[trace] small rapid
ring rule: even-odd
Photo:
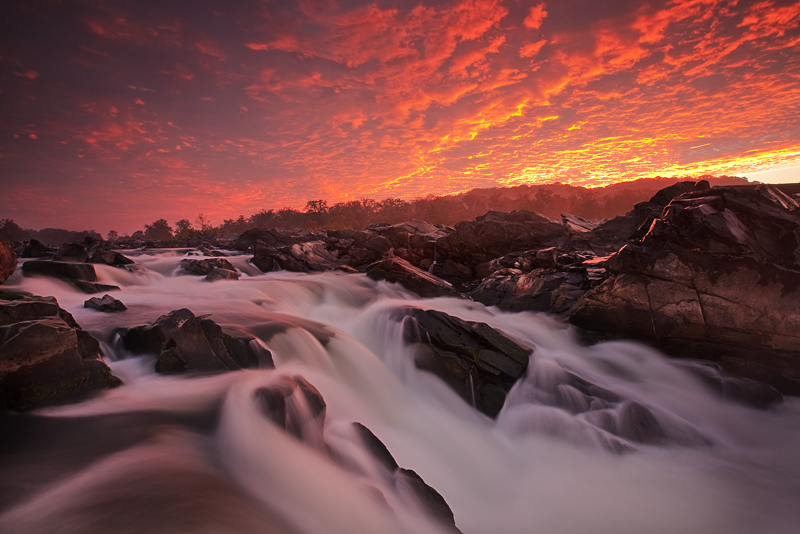
[[[99,282],[122,288],[109,294],[123,301],[129,310],[109,315],[82,307],[88,296],[55,279],[22,276],[20,268],[5,285],[10,289],[55,297],[77,322],[101,341],[105,360],[125,385],[87,401],[3,418],[5,441],[0,447],[0,532],[139,532],[446,533],[409,489],[408,481],[378,462],[353,424],[360,423],[380,440],[400,467],[412,469],[443,497],[452,510],[457,527],[464,533],[650,533],[791,534],[800,522],[800,399],[792,398],[764,412],[722,399],[705,385],[689,361],[674,361],[641,344],[618,341],[583,347],[570,328],[544,314],[506,312],[469,301],[449,298],[419,299],[398,286],[352,274],[259,273],[243,256],[226,257],[241,273],[238,281],[204,282],[202,277],[181,274],[180,260],[195,257],[188,250],[124,251],[137,262],[134,270],[97,265]],[[515,384],[496,420],[481,414],[434,375],[416,368],[396,310],[410,306],[441,311],[465,320],[485,323],[534,350],[526,375]],[[120,346],[116,331],[145,324],[179,307],[207,316],[228,331],[245,332],[271,352],[276,367],[216,374],[157,375],[154,370],[155,355],[130,355]],[[270,421],[256,399],[261,392],[282,392],[296,436]],[[326,406],[323,420],[293,385],[301,378],[317,389]]]

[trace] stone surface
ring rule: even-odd
[[[25,258],[38,258],[52,256],[50,249],[39,241],[35,239],[31,239],[30,241],[26,243],[22,253],[20,257]]]
[[[107,294],[102,297],[103,298],[95,297],[89,299],[84,302],[84,307],[107,313],[119,312],[127,310],[127,308],[121,301]]]
[[[96,272],[92,264],[84,263],[77,263],[37,260],[24,262],[22,266],[23,273],[27,276],[34,276],[38,275],[54,277],[66,281],[78,289],[89,294],[119,290],[119,286],[98,283]]]
[[[527,368],[532,349],[524,346],[484,323],[466,321],[439,311],[409,307],[397,310],[396,319],[403,322],[405,341],[414,346],[416,367],[436,374],[467,402],[490,417],[496,417],[503,405],[508,392],[513,385],[524,373]]]
[[[457,296],[461,296],[450,283],[437,277],[414,266],[405,260],[393,257],[378,262],[368,267],[367,274],[370,278],[377,280],[385,280],[393,283],[397,283],[423,297]]]
[[[101,250],[97,249],[92,255],[89,260],[90,263],[99,264],[103,264],[117,267],[134,264],[136,262],[117,252],[109,250]]]
[[[7,408],[20,411],[46,406],[80,401],[102,389],[118,386],[121,382],[113,375],[101,359],[99,342],[79,327],[70,314],[59,307],[55,297],[22,297],[11,300],[0,299],[0,390],[3,402]]]
[[[218,268],[214,268],[204,279],[204,281],[211,282],[222,280],[238,280],[239,276],[237,272],[231,270]]]
[[[60,246],[55,253],[53,258],[55,261],[70,262],[85,263],[89,261],[89,255],[85,246],[81,244],[73,243],[68,243]]]
[[[119,332],[122,347],[130,353],[139,354],[154,354],[158,356],[156,363],[156,371],[160,373],[174,373],[188,371],[225,371],[257,367],[270,368],[274,367],[271,354],[254,342],[252,337],[235,337],[226,333],[212,320],[196,316],[189,310],[184,308],[170,312],[158,318],[155,322]]]
[[[17,266],[17,256],[16,254],[7,243],[0,241],[0,284],[4,283],[13,273]]]
[[[207,276],[212,273],[215,269],[224,269],[235,273],[236,269],[232,266],[228,260],[223,258],[210,258],[202,260],[188,259],[181,260],[180,264],[183,271],[187,274],[201,276]]]
[[[735,375],[769,383],[788,393],[800,394],[800,232],[800,205],[778,190],[767,186],[716,188],[704,191],[692,191],[672,200],[639,241],[628,244],[605,263],[611,275],[600,285],[586,294],[571,313],[571,321],[582,328],[648,341],[672,354],[718,361],[726,371]]]

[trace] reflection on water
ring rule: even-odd
[[[800,400],[792,399],[764,413],[718,399],[689,372],[642,345],[618,342],[582,348],[566,327],[545,316],[527,313],[509,314],[467,301],[451,299],[418,300],[395,285],[373,282],[362,275],[259,273],[241,256],[228,258],[241,272],[241,280],[206,283],[199,277],[178,274],[183,252],[164,251],[133,256],[142,268],[134,272],[97,265],[100,281],[123,288],[112,293],[129,307],[125,313],[105,314],[82,308],[87,296],[54,279],[22,277],[19,269],[6,286],[56,298],[84,328],[103,341],[105,359],[126,385],[87,402],[1,419],[4,438],[0,444],[0,531],[28,533],[146,532],[413,533],[446,531],[427,515],[419,501],[367,451],[352,422],[364,423],[385,445],[401,467],[413,469],[445,498],[464,533],[753,533],[789,534],[800,524]],[[535,350],[527,375],[514,387],[497,421],[479,414],[435,377],[415,369],[392,310],[408,304],[437,309],[468,320],[485,322]],[[131,357],[116,347],[114,329],[142,325],[177,307],[208,315],[227,330],[241,329],[257,337],[272,351],[277,368],[198,376],[158,376],[153,371],[154,355]],[[324,422],[291,405],[295,416],[319,427],[293,436],[277,426],[259,408],[257,391],[276,387],[295,376],[303,377],[321,393],[327,406]],[[661,445],[624,434],[626,412],[643,405],[659,424]],[[571,377],[575,375],[613,396],[614,401],[588,400]]]

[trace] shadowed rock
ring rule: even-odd
[[[13,273],[15,271],[17,264],[17,254],[9,247],[7,243],[0,241],[0,284],[4,283]]]
[[[99,390],[120,385],[119,379],[113,376],[101,358],[99,342],[79,327],[70,314],[59,307],[55,297],[21,297],[14,300],[0,300],[0,390],[3,404],[13,410],[27,410],[50,405],[79,401]]]
[[[119,253],[114,251],[104,250],[96,250],[89,260],[90,263],[99,264],[103,264],[111,266],[121,266],[134,264],[134,261]]]
[[[101,312],[108,313],[119,312],[127,310],[127,307],[120,301],[110,295],[106,294],[102,298],[94,297],[85,301],[84,308],[94,309]]]
[[[211,282],[222,280],[238,280],[239,276],[237,272],[231,270],[218,268],[214,268],[204,279],[204,281]]]
[[[77,243],[62,244],[57,250],[54,256],[54,261],[85,263],[89,261],[89,255],[85,246]]]
[[[210,258],[201,260],[187,259],[181,260],[180,266],[184,272],[191,275],[206,276],[210,274],[216,269],[224,269],[235,273],[236,269],[231,265],[229,261],[223,258]]]
[[[484,323],[466,321],[442,312],[409,307],[397,310],[397,319],[403,321],[405,341],[415,347],[415,365],[419,368],[433,373],[443,380],[467,402],[490,417],[496,417],[503,405],[508,392],[515,382],[525,373],[532,349],[524,346]]]
[[[75,287],[85,293],[95,293],[111,291],[121,289],[117,286],[98,283],[96,272],[93,265],[86,263],[77,263],[50,261],[35,260],[25,262],[22,266],[23,273],[27,276],[42,275],[57,278],[68,282]]]
[[[423,297],[456,296],[461,296],[450,283],[420,269],[400,258],[391,257],[371,265],[367,269],[367,275],[374,280],[385,280],[393,283],[397,283]]]

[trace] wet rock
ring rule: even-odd
[[[20,257],[25,258],[39,258],[52,256],[52,253],[48,247],[36,239],[32,239],[26,243],[23,251]]]
[[[106,294],[102,298],[94,297],[85,301],[84,308],[94,309],[101,312],[108,313],[119,312],[127,310],[127,307],[120,301],[110,295]]]
[[[564,226],[530,211],[517,211],[505,213],[491,211],[473,221],[456,223],[454,232],[436,241],[436,248],[442,260],[449,258],[471,268],[513,251],[538,249],[555,246],[565,250],[569,241],[569,234]]]
[[[136,262],[117,252],[108,250],[99,250],[99,249],[94,252],[89,260],[90,263],[97,264],[101,264],[118,267],[133,264]]]
[[[237,272],[231,270],[218,268],[214,268],[205,278],[204,281],[211,282],[222,280],[238,280],[239,276]]]
[[[368,267],[366,275],[375,280],[385,280],[393,283],[397,283],[423,297],[456,296],[461,296],[450,283],[418,268],[400,258],[387,258]]]
[[[24,262],[22,266],[23,273],[27,276],[34,276],[39,275],[57,278],[65,281],[82,291],[89,294],[119,290],[119,286],[98,283],[96,272],[93,265],[86,263],[77,263],[37,260]]]
[[[718,362],[730,374],[771,384],[787,393],[800,394],[800,239],[800,207],[795,200],[768,186],[752,187],[724,187],[691,192],[670,201],[641,240],[627,245],[605,263],[610,276],[597,287],[586,293],[571,313],[571,322],[586,329],[647,341],[674,355],[701,356]]]
[[[403,322],[406,342],[415,346],[415,365],[438,376],[466,401],[480,411],[491,417],[496,417],[503,405],[508,392],[515,382],[525,373],[532,349],[524,346],[484,323],[468,321],[434,310],[425,310],[409,307],[397,311],[397,319]]]
[[[388,240],[395,255],[420,268],[423,260],[437,260],[436,242],[451,233],[453,229],[440,225],[436,225],[423,221],[416,219],[393,225],[374,225],[367,228]]]
[[[172,373],[188,371],[223,371],[257,367],[272,368],[274,364],[270,353],[255,342],[253,338],[244,336],[236,337],[227,334],[212,320],[196,316],[189,310],[184,308],[170,312],[158,318],[155,322],[119,332],[122,347],[129,352],[136,354],[157,354],[156,371],[160,373]]]
[[[593,231],[598,225],[598,224],[568,213],[561,213],[562,224],[571,232],[580,233]]]
[[[435,489],[430,486],[413,470],[400,468],[386,446],[366,426],[356,422],[353,426],[365,447],[373,456],[392,476],[394,484],[403,487],[415,496],[430,516],[451,532],[461,532],[456,526],[453,512],[445,500]]]
[[[17,254],[11,249],[7,243],[0,241],[0,284],[4,283],[13,273],[15,271],[17,264]]]
[[[54,256],[54,261],[70,262],[85,263],[89,261],[89,255],[85,246],[77,243],[62,244],[57,250]]]
[[[323,449],[323,431],[326,413],[326,404],[320,392],[304,378],[300,376],[289,377],[284,375],[268,387],[259,388],[254,393],[259,407],[264,415],[271,421],[292,435],[308,444]]]
[[[497,306],[502,309],[517,311],[527,310],[548,312],[558,314],[568,311],[583,295],[589,283],[585,272],[551,272],[540,270],[527,273],[514,269],[502,269],[483,279],[481,283],[470,295],[474,300],[489,306]]]
[[[224,269],[235,273],[236,269],[232,266],[228,260],[221,258],[210,258],[201,260],[187,259],[181,260],[180,266],[184,272],[191,275],[204,276],[208,276],[216,269]]]
[[[121,385],[119,379],[113,376],[101,358],[99,342],[80,328],[70,314],[59,307],[55,297],[21,297],[14,300],[0,300],[0,390],[2,401],[9,409],[23,411],[45,406],[79,401],[100,390]]]

